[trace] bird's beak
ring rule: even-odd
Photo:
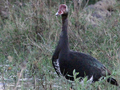
[[[60,14],[58,12],[54,15],[58,16]]]
[[[58,16],[63,14],[63,12],[59,11],[54,15]]]

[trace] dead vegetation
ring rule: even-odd
[[[0,64],[0,69],[2,77],[1,81],[5,83],[5,88],[10,90],[17,89],[15,88],[24,90],[29,89],[50,90],[67,90],[72,86],[62,78],[58,78],[51,64],[51,57],[53,53],[55,47],[59,38],[59,34],[61,30],[61,18],[56,18],[55,15],[56,12],[60,3],[65,3],[69,6],[70,10],[69,21],[69,34],[70,48],[73,50],[87,53],[91,55],[99,60],[107,66],[107,68],[111,70],[113,74],[112,74],[120,83],[120,75],[119,71],[120,67],[119,53],[120,39],[120,20],[119,3],[113,2],[116,0],[103,0],[91,5],[85,5],[84,10],[81,5],[82,0],[60,0],[62,1],[54,0],[29,0],[29,1],[9,3],[6,1],[4,1],[4,6],[6,6],[5,12],[1,14],[0,29],[0,57],[1,55]],[[90,85],[89,88],[92,90],[97,88],[101,89],[117,89],[114,87],[101,81],[94,84],[94,86]],[[25,68],[20,66],[25,63]],[[78,83],[74,87],[80,87]],[[88,87],[84,87],[84,90],[87,88]]]

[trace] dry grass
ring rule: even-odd
[[[70,89],[71,85],[69,82],[62,77],[60,79],[57,75],[54,70],[51,63],[51,58],[56,45],[59,38],[59,35],[61,31],[61,17],[54,17],[60,3],[66,3],[69,7],[69,37],[70,49],[90,54],[106,65],[106,67],[112,71],[112,76],[114,76],[118,81],[120,83],[120,46],[120,19],[119,3],[114,6],[115,11],[111,13],[110,17],[105,18],[104,21],[100,20],[97,24],[99,24],[95,26],[89,23],[86,18],[91,14],[87,14],[82,10],[81,5],[77,6],[77,2],[73,1],[65,0],[61,1],[51,0],[33,0],[35,1],[30,0],[30,1],[26,3],[22,6],[16,4],[12,4],[9,6],[9,17],[5,20],[0,22],[1,25],[0,30],[0,57],[1,55],[0,62],[0,74],[3,76],[0,76],[0,82],[5,83],[5,90],[14,90],[18,89],[23,90],[31,89],[40,90],[66,90]],[[85,90],[83,89],[92,90],[97,90],[95,89],[101,90],[120,89],[116,87],[109,84],[104,81],[97,82],[90,85],[85,84],[84,88],[76,79],[76,83],[72,83],[75,90]],[[23,65],[25,67],[20,67]]]

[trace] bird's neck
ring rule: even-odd
[[[62,31],[60,37],[60,42],[61,46],[60,44],[61,48],[61,51],[64,51],[66,54],[69,50],[68,37],[67,33],[68,21],[68,15],[66,14],[67,15],[62,15]]]

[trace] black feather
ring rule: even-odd
[[[82,78],[86,76],[88,77],[89,80],[93,75],[93,80],[94,82],[99,80],[102,77],[104,77],[108,75],[111,75],[110,71],[101,63],[96,59],[89,55],[82,53],[78,52],[70,51],[69,47],[67,31],[68,23],[68,13],[66,12],[64,13],[63,11],[62,18],[62,29],[59,41],[54,53],[52,57],[52,63],[54,68],[58,75],[59,75],[63,74],[61,75],[63,76],[67,79],[74,80],[73,75],[73,70],[74,70],[79,73],[77,76],[78,77],[82,77]],[[112,78],[108,78],[107,81],[114,85],[118,86],[118,84],[116,80]],[[60,7],[65,6],[63,7],[67,7],[67,6],[62,4]],[[55,64],[58,63],[60,64]]]

